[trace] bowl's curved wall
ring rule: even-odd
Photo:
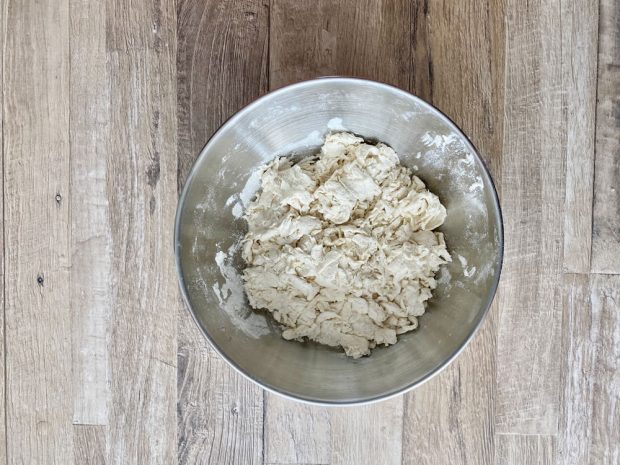
[[[182,195],[177,218],[175,244],[182,291],[200,326],[219,352],[241,372],[269,389],[303,400],[330,403],[362,402],[389,396],[421,382],[446,364],[461,350],[480,324],[495,293],[502,261],[502,227],[498,201],[491,178],[470,143],[446,117],[426,103],[396,88],[368,81],[345,78],[325,78],[293,85],[263,97],[242,110],[222,126],[206,146],[193,168]],[[239,271],[243,265],[238,249],[239,239],[245,234],[245,222],[238,216],[258,187],[256,169],[275,156],[295,154],[300,156],[317,151],[327,131],[341,129],[389,144],[399,155],[403,164],[412,168],[447,207],[448,217],[442,229],[454,261],[442,270],[437,288],[417,331],[400,336],[395,346],[375,349],[371,356],[353,361],[339,351],[313,344],[284,341],[270,320],[250,310],[243,294]]]

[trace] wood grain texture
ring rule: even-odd
[[[565,279],[565,311],[563,351],[566,355],[563,381],[562,412],[559,447],[560,463],[575,465],[595,463],[600,464],[616,464],[620,455],[620,380],[618,376],[620,369],[620,276],[568,275]]]
[[[594,376],[592,414],[592,430],[590,450],[590,463],[605,465],[617,464],[620,459],[620,276],[613,276],[593,275],[591,279],[590,299],[592,304],[590,334],[590,342],[595,345],[597,354],[593,372]]]
[[[169,464],[176,458],[176,322],[178,299],[173,257],[170,251],[176,201],[176,97],[174,38],[170,36],[162,46],[161,53],[149,50],[113,51],[107,56],[111,80],[110,109],[110,132],[115,135],[108,142],[108,194],[112,249],[112,302],[109,353],[111,377],[111,402],[109,416],[110,464]]]
[[[567,136],[563,116],[561,49],[562,27],[559,1],[549,0],[538,3],[507,2],[504,149],[502,159],[502,202],[505,226],[505,255],[502,286],[498,295],[499,314],[497,362],[496,426],[498,433],[557,434],[559,411],[560,373],[559,366],[561,331],[563,221],[554,218],[563,218],[565,189],[564,182],[564,156],[562,148]]]
[[[473,142],[489,168],[500,191],[503,186],[500,167],[502,158],[505,48],[505,1],[477,0],[470,2],[454,2],[441,0],[425,3],[425,18],[415,23],[423,21],[426,26],[426,38],[420,41],[426,43],[429,50],[428,55],[419,56],[428,63],[412,63],[414,77],[416,67],[430,67],[429,101],[453,120]]]
[[[143,50],[147,49],[159,52],[164,50],[176,33],[176,14],[173,2],[162,0],[106,0],[108,14],[104,17],[106,22],[107,50],[115,51]]]
[[[0,0],[0,30],[2,33],[0,41],[0,183],[2,186],[2,200],[0,206],[0,230],[1,234],[0,241],[0,464],[7,464],[6,451],[7,447],[5,398],[6,394],[5,387],[6,378],[5,365],[5,348],[6,344],[5,335],[5,290],[7,279],[4,270],[5,265],[4,218],[5,191],[4,172],[4,162],[3,123],[4,111],[3,113],[4,94],[3,90],[4,62],[3,58],[5,31],[6,31],[5,12],[5,0]]]
[[[497,444],[495,465],[556,465],[556,442],[555,437],[551,436],[529,435],[512,435],[500,434],[497,438]]]
[[[184,345],[179,354],[178,408],[179,422],[178,459],[180,464],[208,464],[257,465],[263,463],[263,415],[262,392],[252,383],[235,372],[210,347],[198,330],[189,326],[181,325],[181,329],[194,332],[191,352]],[[189,341],[186,334],[184,341]]]
[[[56,202],[56,194],[66,195],[69,190],[69,15],[68,0],[6,2],[4,6],[6,29],[4,37],[3,76],[3,130],[5,222],[5,271],[7,278],[5,294],[7,464],[29,464],[64,465],[73,461],[71,351],[71,316],[67,298],[69,294],[69,202]]]
[[[112,248],[112,301],[109,354],[110,370],[112,374],[109,431],[109,464],[168,464],[176,459],[176,316],[178,309],[178,298],[173,259],[170,248],[176,201],[176,52],[174,11],[172,3],[143,2],[129,9],[127,15],[115,15],[113,7],[107,10],[108,73],[111,79],[110,90],[110,137],[107,144],[108,156],[107,172],[110,180],[107,186]],[[161,22],[154,30],[153,37],[159,40],[157,48],[141,42],[119,41],[136,33],[136,23],[149,24],[156,9]]]
[[[104,465],[107,463],[106,438],[107,434],[106,427],[95,425],[74,425],[74,463],[77,465]]]
[[[479,150],[493,174],[496,182],[501,180],[500,168],[502,157],[504,63],[503,2],[479,1],[473,3],[451,2],[428,2],[424,20],[427,30],[424,42],[428,44],[429,52],[427,56],[432,78],[429,91],[431,102],[453,119],[462,128]],[[403,464],[432,463],[462,463],[491,464],[494,459],[494,440],[495,356],[498,307],[494,304],[486,321],[476,337],[455,362],[438,376],[406,396],[405,406]],[[499,191],[504,185],[498,184]]]
[[[331,440],[330,409],[302,404],[274,395],[266,395],[265,406],[265,436],[264,440],[265,448],[265,464],[273,464],[281,463],[290,464],[326,464],[331,463]]]
[[[431,57],[431,41],[430,6],[428,1],[424,0],[415,0],[410,3],[410,40],[411,54],[408,90],[428,102],[432,102],[433,72],[433,65]]]
[[[597,106],[596,113],[596,146],[592,252],[592,272],[609,273],[620,274],[620,208],[620,129],[620,10],[615,0],[601,0],[600,5]]]
[[[268,90],[267,74],[268,52],[268,0],[223,1],[209,0],[178,0],[177,7],[179,29],[177,69],[178,77],[178,122],[179,188],[181,188],[192,164],[207,141],[223,122],[240,109]]]
[[[409,69],[411,50],[409,41],[411,8],[410,2],[403,0],[365,0],[359,1],[319,0],[315,2],[301,2],[293,0],[272,0],[270,27],[270,60],[269,64],[270,88],[275,89],[287,84],[324,75],[343,75],[374,79],[407,89],[409,84]]]
[[[227,1],[215,1],[181,0],[177,6],[179,28],[177,69],[178,74],[178,184],[181,188],[191,165],[204,145],[219,125],[235,112],[267,90],[267,77],[268,3],[261,0]],[[210,348],[186,309],[179,312],[178,385],[179,464],[260,464],[263,458],[263,391],[238,375]]]
[[[331,448],[332,452],[331,465],[393,465],[401,464],[402,457],[403,407],[403,396],[398,397],[370,405],[351,408],[333,409],[331,413]]]
[[[565,91],[566,138],[564,143],[566,152],[566,184],[564,238],[564,270],[569,272],[588,273],[590,268],[594,163],[595,120],[597,65],[598,19],[598,0],[570,1],[561,3],[562,36],[561,40],[563,80],[562,86]]]
[[[403,464],[412,465],[423,463],[436,464],[447,463],[492,464],[494,457],[494,384],[493,321],[487,321],[484,328],[455,362],[435,378],[405,396],[405,408],[403,456]]]
[[[56,202],[71,202],[70,231],[71,263],[70,277],[71,283],[70,302],[72,319],[73,422],[77,424],[107,425],[110,399],[109,330],[112,303],[111,234],[109,216],[107,163],[108,159],[107,142],[111,135],[108,131],[110,120],[110,80],[106,63],[106,32],[105,27],[106,3],[81,0],[71,0],[70,38],[71,42],[70,71],[71,86],[70,99],[70,112],[71,179],[69,195],[56,197]]]
[[[558,446],[559,458],[558,463],[565,465],[585,465],[591,463],[590,452],[592,437],[592,412],[594,401],[594,390],[597,350],[597,341],[600,330],[600,319],[593,315],[590,296],[590,284],[588,275],[569,274],[564,276],[564,312],[562,352],[565,364],[562,368],[562,405]]]

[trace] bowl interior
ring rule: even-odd
[[[392,87],[368,81],[344,78],[325,78],[293,85],[263,97],[238,113],[225,124],[207,144],[193,168],[181,198],[177,219],[175,243],[182,291],[199,325],[218,351],[241,372],[267,388],[301,400],[329,403],[363,402],[389,396],[421,382],[447,364],[463,347],[479,325],[494,295],[501,267],[502,235],[499,207],[493,184],[483,164],[466,138],[445,116],[423,101]],[[318,151],[326,132],[345,129],[373,141],[382,141],[395,149],[403,164],[413,169],[448,209],[448,217],[442,228],[453,262],[440,271],[438,285],[417,330],[401,336],[395,346],[375,349],[371,356],[355,360],[349,359],[341,351],[313,344],[284,341],[270,318],[251,309],[243,292],[239,243],[246,231],[245,221],[241,217],[244,207],[260,187],[257,168],[276,156],[289,155],[300,157]]]

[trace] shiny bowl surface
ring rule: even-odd
[[[498,284],[503,254],[503,233],[499,201],[491,178],[472,144],[448,118],[429,104],[399,89],[375,82],[350,78],[321,78],[285,87],[256,100],[229,119],[206,144],[192,169],[179,201],[175,229],[175,252],[182,294],[198,325],[217,352],[242,374],[265,388],[297,400],[323,404],[347,405],[383,399],[419,385],[451,362],[462,350],[477,330],[489,308]],[[247,229],[241,214],[259,187],[257,168],[277,156],[301,157],[317,152],[326,133],[343,129],[362,136],[369,141],[382,141],[395,149],[403,164],[411,168],[441,200],[449,212],[442,228],[453,261],[439,272],[437,287],[417,330],[400,336],[395,346],[375,348],[370,356],[355,360],[346,357],[342,351],[308,342],[302,343],[282,339],[276,324],[266,314],[254,312],[248,305],[240,278],[243,265],[238,244]]]

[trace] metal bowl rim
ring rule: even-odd
[[[265,94],[239,110],[225,121],[220,126],[209,139],[192,165],[178,201],[175,218],[174,241],[176,272],[184,303],[199,329],[214,350],[237,372],[245,378],[268,391],[286,398],[311,405],[328,406],[349,406],[366,405],[392,398],[410,391],[420,386],[438,374],[455,360],[476,335],[489,312],[499,284],[504,259],[504,231],[503,218],[498,193],[488,168],[473,143],[456,124],[440,110],[418,97],[395,86],[367,79],[339,76],[326,76],[291,84]],[[220,349],[200,322],[190,302],[181,266],[180,239],[181,217],[187,194],[198,167],[207,153],[209,148],[227,127],[234,125],[237,120],[257,106],[279,95],[314,85],[319,83],[330,82],[362,84],[393,92],[426,108],[445,122],[455,131],[463,137],[467,147],[483,168],[483,173],[492,188],[493,204],[499,236],[499,259],[492,286],[483,310],[478,317],[464,341],[457,349],[434,369],[409,385],[372,397],[342,401],[335,401],[299,396],[280,390],[276,387],[255,379],[241,368]]]

